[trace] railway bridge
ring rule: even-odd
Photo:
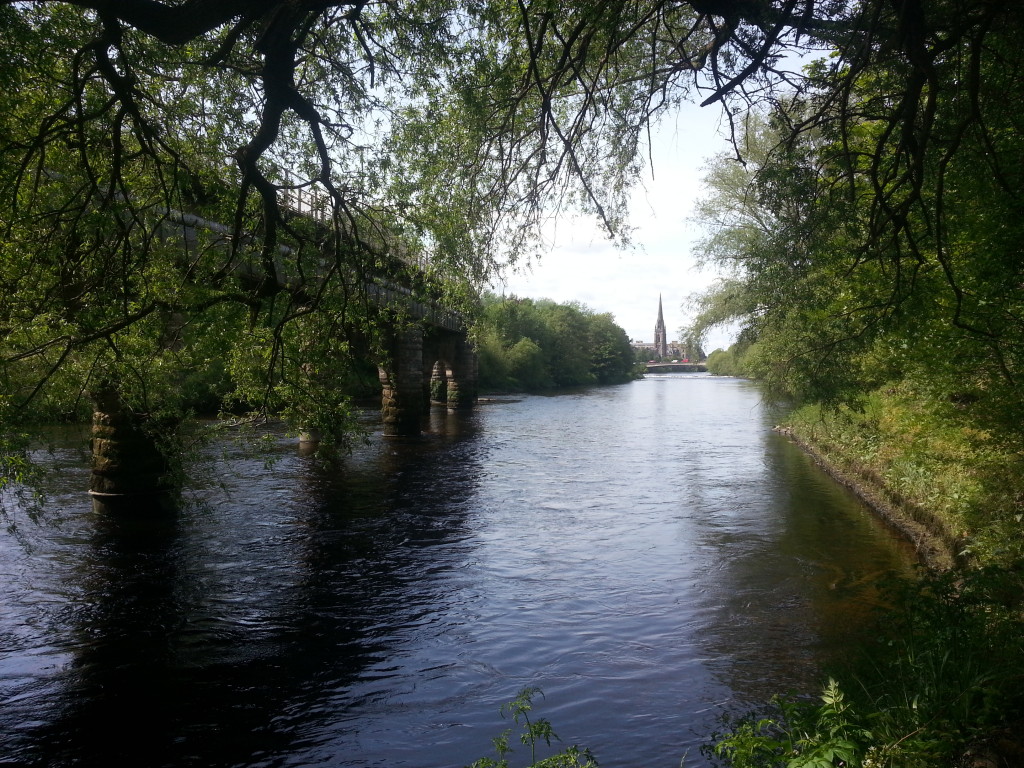
[[[382,354],[376,362],[381,386],[381,412],[385,436],[410,436],[418,434],[432,402],[455,409],[472,407],[477,397],[477,355],[468,335],[464,317],[445,308],[422,291],[416,292],[387,274],[358,277],[368,302],[377,308],[378,325],[383,324]],[[163,491],[168,462],[153,438],[151,425],[145,430],[136,414],[130,412],[113,389],[94,393],[91,494],[104,499]],[[183,238],[187,247],[198,243],[200,236],[222,238],[226,244],[233,234],[228,226],[191,214],[172,211],[165,221],[171,235]],[[294,290],[303,270],[295,271],[299,256],[287,246],[280,246],[276,272],[282,285]],[[300,442],[317,443],[319,436],[312,430],[300,432]],[[315,210],[292,210],[299,215],[310,216]],[[241,273],[250,268],[241,263],[237,268]]]

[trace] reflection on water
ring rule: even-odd
[[[0,576],[7,586],[0,624],[0,765],[269,766],[458,766],[489,752],[491,738],[506,727],[496,709],[523,685],[539,685],[546,694],[539,706],[565,741],[588,744],[604,766],[675,766],[688,750],[688,766],[723,707],[741,708],[780,690],[814,690],[823,660],[844,650],[875,602],[877,577],[908,566],[908,551],[791,445],[773,433],[756,389],[741,381],[694,375],[662,375],[624,386],[482,404],[474,413],[433,412],[429,434],[410,440],[373,439],[339,467],[322,466],[282,438],[273,472],[251,457],[231,453],[220,479],[226,490],[210,489],[179,510],[93,511],[86,495],[86,465],[73,445],[47,458],[59,471],[51,502],[66,519],[60,527],[22,528],[25,543],[0,538]]]

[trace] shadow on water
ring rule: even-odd
[[[278,434],[274,467],[227,444],[216,478],[224,490],[202,490],[175,510],[93,511],[83,502],[88,472],[80,454],[57,455],[61,486],[51,495],[67,524],[27,531],[31,551],[0,535],[0,578],[7,586],[0,614],[0,766],[310,766],[449,768],[490,752],[490,738],[508,726],[496,709],[526,683],[544,687],[543,711],[564,739],[593,747],[603,765],[676,765],[687,750],[689,766],[721,707],[748,704],[785,688],[816,689],[822,660],[842,648],[875,602],[874,575],[903,567],[903,552],[856,502],[773,432],[756,390],[742,382],[679,374],[616,387],[487,403],[466,414],[433,409],[423,437],[389,440],[378,434],[337,463],[301,455],[294,442]]]
[[[789,691],[816,692],[823,686],[822,672],[855,646],[883,603],[878,586],[889,575],[907,575],[913,570],[913,546],[894,537],[886,525],[847,489],[837,485],[801,450],[779,434],[767,433],[764,437],[763,464],[734,472],[733,485],[748,483],[768,488],[753,508],[735,510],[728,503],[710,506],[717,512],[702,518],[701,545],[719,554],[719,573],[708,601],[715,606],[701,639],[717,675],[733,692],[732,710],[742,710],[768,701],[773,694]]]
[[[433,415],[430,434],[414,440],[379,440],[353,460],[332,464],[297,456],[293,445],[284,445],[273,482],[250,482],[259,462],[239,462],[226,499],[213,495],[202,504],[170,508],[166,503],[138,501],[98,506],[76,525],[80,538],[57,594],[39,598],[54,601],[73,595],[48,628],[48,642],[59,648],[65,663],[27,672],[35,681],[21,687],[0,718],[0,765],[49,766],[235,766],[309,764],[324,733],[344,729],[346,708],[365,705],[345,693],[354,680],[372,677],[397,651],[387,645],[396,625],[424,620],[425,609],[409,605],[408,581],[416,579],[423,606],[429,605],[431,573],[417,553],[465,537],[463,512],[474,492],[478,455],[459,446],[474,439],[473,419],[441,413]]]

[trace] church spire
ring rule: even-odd
[[[655,350],[659,356],[666,357],[668,353],[667,334],[663,314],[661,293],[659,296],[658,315],[655,328],[654,341]]]

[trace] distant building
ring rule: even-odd
[[[659,294],[658,310],[653,343],[637,340],[631,341],[631,345],[634,350],[643,350],[645,355],[649,359],[658,359],[683,360],[695,362],[703,360],[705,356],[701,348],[686,349],[676,340],[669,342],[667,338],[667,332],[663,314],[662,296]]]
[[[658,312],[654,335],[654,348],[659,356],[664,357],[668,355],[668,346],[666,328],[663,316],[661,293],[659,295]]]

